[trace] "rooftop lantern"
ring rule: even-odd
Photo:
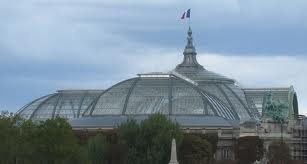
[[[186,45],[183,53],[184,57],[183,62],[181,64],[177,65],[176,69],[174,70],[179,71],[182,69],[203,70],[204,70],[203,66],[200,65],[197,61],[196,56],[197,54],[195,48],[193,44],[193,40],[191,27],[189,27],[187,34],[188,34],[187,39],[187,45]]]

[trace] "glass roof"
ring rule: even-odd
[[[145,115],[155,113],[161,113],[169,115],[213,115],[232,120],[239,120],[243,121],[252,119],[254,116],[249,110],[243,91],[233,84],[222,82],[213,84],[211,83],[202,83],[197,85],[170,73],[169,76],[153,76],[141,76],[121,82],[101,93],[89,108],[82,114],[87,117],[92,116],[121,115]]]
[[[98,95],[102,93],[102,90],[61,90],[54,94],[51,94],[35,100],[28,104],[18,111],[18,114],[22,117],[26,119],[39,120],[44,120],[58,116],[66,118],[79,118]]]

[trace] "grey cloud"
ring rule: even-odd
[[[166,71],[173,68],[181,59],[182,51],[185,43],[186,31],[188,23],[179,19],[182,11],[188,8],[192,8],[191,25],[193,29],[196,48],[199,53],[209,52],[222,54],[228,58],[225,62],[229,62],[234,55],[242,57],[267,55],[270,61],[275,56],[299,56],[305,59],[307,48],[305,44],[307,40],[307,1],[301,0],[286,1],[274,0],[239,0],[169,1],[162,0],[154,1],[138,1],[134,0],[122,1],[77,0],[30,0],[26,1],[14,0],[2,0],[0,4],[0,72],[3,76],[0,80],[0,85],[13,90],[20,90],[13,93],[22,92],[25,97],[30,94],[28,98],[18,97],[18,100],[12,102],[7,100],[14,98],[14,94],[9,97],[0,94],[1,104],[22,104],[27,100],[60,88],[65,88],[71,86],[84,88],[91,86],[101,87],[105,81],[114,81],[133,76],[138,72],[155,71]],[[255,79],[245,74],[244,77],[237,75],[239,81],[242,77],[243,82]],[[25,76],[31,76],[29,83],[22,85]],[[253,75],[259,79],[264,78],[257,70]],[[280,81],[296,84],[297,83],[286,79]],[[298,91],[304,90],[299,82]],[[295,77],[301,81],[306,82],[302,77]],[[161,60],[166,67],[161,68]],[[267,81],[262,83],[274,84],[273,82]],[[8,81],[5,84],[3,79],[7,77]],[[9,94],[9,89],[4,90]],[[301,67],[306,63],[300,63]],[[9,81],[20,81],[13,83]],[[247,61],[251,64],[254,61]],[[219,68],[223,70],[229,68]],[[48,74],[44,74],[47,70]]]
[[[123,49],[116,52],[131,51],[138,47],[149,47],[178,48],[183,35],[177,35],[185,30],[185,23],[179,20],[180,13],[187,7],[192,7],[192,25],[199,34],[199,44],[199,49],[206,49],[210,52],[233,53],[253,53],[290,54],[292,50],[296,54],[302,54],[307,52],[306,48],[302,43],[306,41],[306,24],[304,20],[307,13],[305,2],[300,0],[292,1],[245,1],[226,0],[210,1],[193,1],[188,3],[173,1],[168,2],[162,1],[147,2],[139,1],[129,1],[121,2],[92,0],[88,1],[81,0],[77,1],[68,0],[60,1],[51,1],[47,0],[41,1],[34,0],[26,2],[12,1],[4,1],[3,6],[9,6],[15,10],[0,12],[6,16],[5,28],[2,27],[0,33],[3,37],[0,41],[11,50],[12,54],[33,56],[31,57],[54,56],[68,54],[83,54],[86,58],[90,54],[98,54],[102,48],[104,53],[118,49]],[[131,48],[131,42],[135,47]],[[170,2],[172,6],[166,5]]]

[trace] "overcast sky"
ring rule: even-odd
[[[242,87],[288,87],[293,85],[298,95],[300,113],[307,114],[307,108],[307,0],[215,0],[187,1],[163,0],[145,1],[127,0],[123,1],[111,0],[0,0],[0,110],[16,111],[24,105],[34,99],[61,89],[104,89],[124,79],[132,77],[141,72],[160,71],[167,71],[173,69],[182,59],[182,53],[186,40],[186,33],[189,23],[179,19],[184,10],[191,8],[191,25],[199,61],[205,68],[235,79],[239,82]]]

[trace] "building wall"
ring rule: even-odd
[[[293,129],[293,136],[291,141],[292,147],[292,153],[293,159],[306,161],[307,164],[307,118],[304,116],[299,116],[299,117],[296,123],[294,124]]]

